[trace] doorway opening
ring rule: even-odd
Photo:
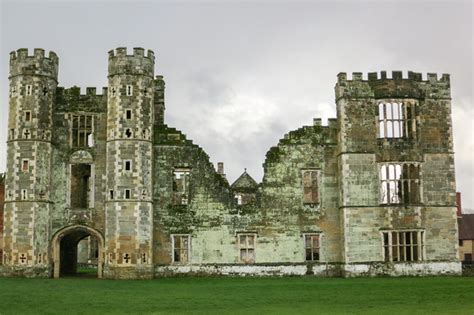
[[[89,227],[77,225],[68,227],[57,233],[53,238],[54,277],[94,277],[101,278],[103,265],[103,237],[99,232]]]

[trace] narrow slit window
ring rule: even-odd
[[[31,94],[32,96],[32,85],[26,85],[26,95],[30,96]]]
[[[29,160],[22,160],[22,171],[24,172],[28,172],[29,170]]]
[[[130,110],[126,110],[126,119],[128,120],[132,118],[132,111]]]
[[[31,121],[31,112],[29,111],[25,111],[24,116],[25,121],[27,122]]]
[[[113,200],[114,198],[114,191],[112,190],[109,191],[109,196],[110,200]]]
[[[126,95],[128,96],[132,96],[133,94],[133,86],[131,85],[127,85],[126,88]]]
[[[124,167],[125,171],[131,171],[131,164],[132,164],[131,160],[126,160],[124,163]]]
[[[131,190],[129,189],[125,189],[125,199],[131,199]]]

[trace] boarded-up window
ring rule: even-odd
[[[386,261],[418,261],[423,260],[424,245],[423,236],[424,231],[418,230],[409,230],[405,231],[387,231],[382,233],[383,235],[384,259]]]
[[[318,181],[319,175],[319,170],[303,170],[302,174],[303,190],[303,204],[319,204],[319,185]]]
[[[189,262],[190,258],[190,239],[191,241],[190,235],[173,235],[172,237],[173,255],[173,262],[185,263]]]
[[[304,235],[305,239],[305,256],[306,261],[319,261],[320,257],[320,235],[318,234],[306,234]]]
[[[187,205],[189,200],[189,193],[190,169],[175,169],[173,173],[172,201],[173,204],[178,205]]]
[[[238,240],[239,254],[239,259],[241,262],[248,263],[254,263],[255,261],[255,251],[256,233],[239,233],[237,236]]]

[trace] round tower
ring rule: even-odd
[[[152,162],[153,158],[152,129],[154,118],[154,54],[149,49],[146,55],[143,48],[134,48],[132,55],[127,55],[127,48],[118,48],[109,52],[109,59],[107,127],[107,196],[106,241],[106,265],[104,270],[106,277],[125,278],[153,277],[152,252],[153,214],[152,191]]]
[[[58,66],[58,57],[53,51],[46,57],[43,49],[34,49],[33,55],[28,55],[28,49],[20,49],[10,53],[10,74],[9,81],[10,85],[7,154],[7,168],[5,194],[4,250],[4,264],[20,268],[25,274],[29,272],[49,274],[48,249],[50,232],[49,221],[50,206],[51,146],[52,112],[57,84]]]

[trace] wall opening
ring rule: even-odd
[[[68,227],[54,236],[52,241],[53,255],[54,277],[95,277],[102,278],[103,260],[103,238],[100,233],[86,226],[77,225]]]
[[[88,208],[90,199],[91,185],[91,164],[71,164],[70,199],[70,203],[71,209],[84,209]]]

